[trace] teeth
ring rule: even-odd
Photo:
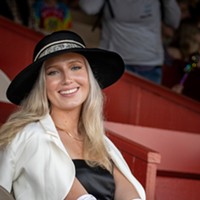
[[[62,91],[59,93],[64,94],[69,94],[73,93],[77,91],[77,88],[73,88],[75,89],[65,90],[67,91]]]

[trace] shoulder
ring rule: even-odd
[[[35,152],[37,148],[40,135],[42,135],[42,129],[38,122],[34,122],[25,126],[22,130],[18,132],[14,138],[5,148],[1,149],[0,154],[0,160],[5,158],[5,162],[9,162],[12,161],[12,163],[20,163],[20,160],[25,159],[23,160],[28,160],[29,155],[33,154],[34,150]],[[9,160],[7,159],[8,157],[9,159]]]
[[[44,135],[44,131],[41,126],[39,122],[33,122],[28,124],[27,124],[22,130],[17,133],[15,137],[12,141],[9,146],[15,154],[19,154],[23,152],[26,148],[33,148],[34,145],[35,147],[38,140]]]
[[[28,124],[20,131],[17,134],[13,141],[13,143],[20,145],[26,144],[36,141],[38,144],[40,141],[44,141],[42,142],[49,140],[49,137],[54,136],[57,138],[58,136],[53,122],[49,114],[48,114],[41,119]]]
[[[117,157],[121,159],[123,159],[123,157],[120,151],[119,150],[111,140],[106,136],[105,137],[105,141],[106,147],[110,155],[112,155],[111,158],[112,156]]]
[[[42,127],[39,122],[40,121],[35,121],[37,122],[32,122],[28,124],[19,132],[18,133],[16,137],[16,140],[28,140],[32,138],[33,137],[37,137],[42,134],[40,133],[43,132]]]

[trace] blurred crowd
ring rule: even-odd
[[[181,20],[178,28],[175,29],[162,22],[162,41],[165,55],[164,58],[164,63],[162,67],[162,79],[160,84],[166,87],[170,88],[174,91],[194,99],[200,102],[200,93],[198,88],[200,84],[200,63],[199,59],[200,47],[200,0],[177,0],[181,13]],[[0,14],[16,22],[29,27],[37,31],[41,31],[45,34],[51,32],[63,29],[70,29],[73,25],[73,21],[72,14],[73,10],[79,10],[82,12],[79,4],[79,0],[22,0],[24,1],[16,0],[0,0]],[[97,14],[90,16],[96,18]]]
[[[180,24],[177,30],[173,30],[169,27],[163,25],[163,44],[165,48],[165,60],[163,68],[163,74],[162,85],[163,85],[177,92],[194,99],[200,102],[200,94],[199,90],[200,82],[200,55],[199,57],[200,49],[200,11],[199,13],[200,5],[200,0],[177,0],[181,10],[181,19]]]
[[[1,0],[0,4],[0,14],[16,22],[34,29],[38,31],[45,33],[43,34],[59,30],[65,29],[69,29],[72,25],[71,10],[74,6],[76,2],[77,1],[61,0],[22,0],[24,1],[16,0]]]

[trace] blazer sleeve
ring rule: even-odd
[[[0,150],[0,185],[4,188],[9,192],[11,192],[13,179],[14,175],[14,170],[15,166],[14,161],[14,157],[12,151],[12,147],[11,149],[9,145],[3,149]]]
[[[111,141],[107,136],[106,138],[106,143],[109,154],[110,155],[112,160],[115,164],[117,168],[121,171],[128,180],[133,184],[137,191],[140,196],[141,200],[146,200],[146,195],[143,187],[139,182],[133,175],[128,165],[123,157],[121,153],[117,148]]]

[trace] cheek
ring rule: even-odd
[[[53,90],[54,92],[58,84],[58,81],[54,80],[51,80],[47,79],[46,81],[46,85],[47,95],[49,95]]]
[[[85,88],[88,90],[89,90],[89,87],[90,85],[88,76],[83,76],[79,78],[79,81],[84,87]]]
[[[89,80],[87,76],[80,76],[77,81],[77,83],[78,81],[80,85],[82,89],[81,88],[82,94],[81,92],[82,97],[87,98],[88,94],[89,94],[90,86]]]
[[[46,79],[46,86],[51,87],[53,87],[59,83],[59,79],[58,78],[54,78],[48,77]]]

